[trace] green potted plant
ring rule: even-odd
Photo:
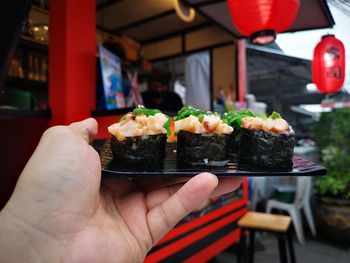
[[[317,196],[317,200],[315,210],[316,222],[321,233],[333,240],[344,243],[350,244],[350,109],[339,109],[329,113],[323,113],[319,121],[313,126],[312,131],[315,140],[321,151],[321,162],[328,170],[327,176],[316,178],[315,185]]]

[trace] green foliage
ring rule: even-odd
[[[217,113],[214,113],[210,111],[205,111],[198,109],[195,108],[191,106],[184,106],[178,113],[174,118],[175,121],[179,120],[184,119],[192,115],[198,118],[200,122],[202,122],[205,115],[217,115]]]
[[[339,109],[334,112],[326,113],[322,114],[319,122],[314,126],[312,130],[315,136],[315,139],[319,147],[322,149],[328,146],[333,145],[337,147],[350,147],[350,109]]]
[[[350,109],[340,109],[333,112],[322,114],[320,120],[312,128],[312,132],[317,145],[320,147],[322,155],[322,163],[328,170],[328,175],[318,178],[315,184],[318,194],[324,196],[329,196],[350,199]]]

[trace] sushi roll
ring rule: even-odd
[[[242,119],[246,117],[256,117],[256,115],[250,111],[246,109],[244,109],[239,111],[235,111],[225,112],[222,116],[223,121],[232,127],[234,130],[231,136],[229,144],[230,146],[230,153],[233,154],[237,155],[238,151],[239,153],[239,148],[240,140],[242,133],[242,129],[241,127],[242,123]]]
[[[112,134],[111,144],[111,148],[114,158],[130,164],[136,164],[153,165],[161,162],[164,157],[167,135],[170,135],[170,118],[166,115],[155,109],[148,109],[138,105],[133,111],[124,115],[119,122],[108,127],[108,131]]]
[[[229,161],[228,146],[228,141],[233,130],[233,128],[222,121],[218,115],[212,112],[207,112],[196,109],[190,106],[185,106],[180,110],[175,118],[175,132],[177,135],[177,156],[180,161],[194,165],[200,164],[216,166],[223,166]]]
[[[245,117],[241,120],[242,136],[241,134],[240,144],[239,161],[244,164],[252,166],[282,170],[291,170],[293,165],[292,159],[294,150],[295,143],[294,132],[292,128],[277,112],[273,112],[268,118],[260,117]]]

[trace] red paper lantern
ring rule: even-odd
[[[276,37],[276,32],[282,32],[286,30],[291,26],[297,15],[299,7],[299,0],[228,0],[227,2],[233,22],[240,33],[245,36],[249,36],[253,44],[267,44],[273,42]]]
[[[312,64],[312,77],[313,81],[316,85],[319,91],[323,93],[330,93],[337,92],[343,85],[345,77],[345,49],[343,43],[339,40],[333,35],[326,35],[322,37],[322,41],[318,43],[314,50],[314,54]]]

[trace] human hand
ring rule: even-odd
[[[89,144],[97,132],[97,123],[93,118],[65,126],[52,127],[44,133],[38,146],[21,174],[12,197],[0,214],[0,262],[55,262],[59,261],[86,262],[141,262],[154,244],[185,216],[210,198],[235,190],[240,185],[240,179],[218,179],[213,175],[206,173],[200,174],[184,183],[184,179],[147,179],[147,181],[133,181],[123,178],[113,178],[101,180],[101,168],[98,154]]]

